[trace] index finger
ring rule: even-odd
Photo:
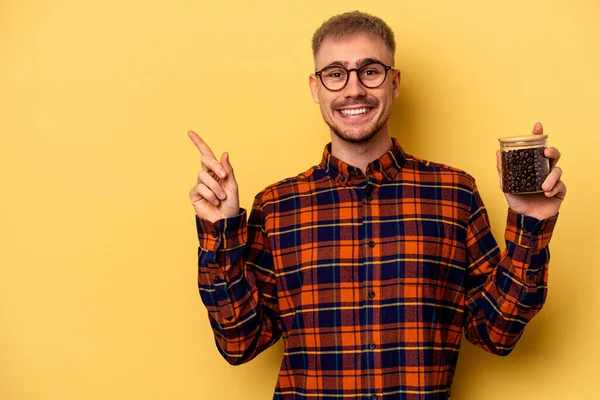
[[[208,145],[193,131],[188,131],[188,135],[193,142],[199,150],[201,154],[207,156],[211,156],[214,158],[216,158],[214,154]]]

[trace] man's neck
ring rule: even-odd
[[[331,135],[332,139],[331,154],[335,157],[348,164],[359,168],[364,173],[369,163],[379,158],[393,147],[391,138],[387,129],[381,129],[369,142],[363,143],[351,143],[340,139],[337,135],[332,132]]]

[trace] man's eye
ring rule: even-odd
[[[328,74],[329,77],[334,78],[342,78],[344,76],[343,72],[337,71],[333,71]]]

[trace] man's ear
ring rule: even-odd
[[[399,70],[395,70],[394,72],[393,85],[393,99],[396,99],[399,95],[399,90],[401,78],[401,71]]]
[[[311,74],[309,77],[309,85],[313,99],[315,103],[319,104],[318,91],[318,78],[315,74]]]

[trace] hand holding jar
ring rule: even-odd
[[[509,137],[499,139],[502,149],[497,151],[497,165],[500,181],[500,186],[504,193],[510,207],[513,211],[540,219],[550,218],[558,213],[560,206],[566,195],[566,185],[561,181],[562,169],[556,165],[561,155],[555,147],[546,147],[547,135],[543,134],[542,124],[538,122],[534,126],[532,135],[521,137]]]

